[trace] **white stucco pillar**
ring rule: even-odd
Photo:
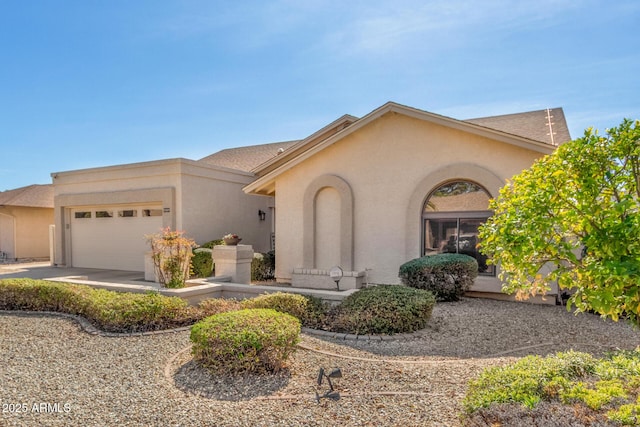
[[[230,276],[232,283],[251,284],[251,264],[254,252],[251,245],[240,245],[234,246],[218,245],[213,248],[213,257],[215,264],[215,276]]]

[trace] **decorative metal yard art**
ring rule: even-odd
[[[339,283],[342,278],[344,274],[343,270],[340,266],[336,266],[332,268],[331,268],[329,272],[329,275],[331,278],[336,284],[337,289],[339,292]]]
[[[329,386],[329,390],[327,390],[324,394],[320,395],[316,389],[315,391],[315,398],[317,403],[319,403],[321,398],[325,398],[333,400],[340,400],[340,394],[336,391],[334,389],[331,379],[342,378],[341,368],[334,368],[327,374],[324,369],[325,368],[320,368],[317,379],[317,384],[319,388],[322,384],[324,378],[326,378]]]

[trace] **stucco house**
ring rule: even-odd
[[[302,140],[223,150],[199,160],[173,159],[53,173],[55,194],[56,264],[141,271],[145,268],[143,257],[148,248],[144,235],[156,232],[161,226],[181,229],[201,243],[230,232],[241,234],[244,242],[263,252],[276,247],[276,279],[296,287],[335,288],[328,270],[338,265],[345,271],[340,288],[357,287],[365,283],[399,283],[398,268],[404,262],[423,255],[441,252],[462,252],[477,257],[481,272],[472,291],[478,293],[499,293],[501,288],[495,266],[488,266],[476,249],[478,226],[491,215],[487,203],[509,179],[570,138],[562,108],[466,120],[459,120],[390,102],[360,118],[346,114]]]
[[[48,260],[50,256],[50,234],[49,227],[54,224],[54,190],[52,185],[32,185],[0,192],[0,260]]]
[[[344,116],[253,170],[257,177],[243,189],[247,193],[275,197],[276,273],[278,281],[291,283],[295,287],[336,288],[328,273],[334,265],[344,269],[343,287],[357,287],[363,282],[391,284],[399,283],[398,270],[401,264],[416,257],[439,252],[464,252],[476,257],[480,265],[480,271],[472,292],[500,294],[501,286],[495,266],[487,266],[476,248],[478,226],[491,215],[488,204],[510,177],[529,167],[538,157],[551,153],[559,144],[571,140],[562,108],[461,121],[390,102],[361,118]]]

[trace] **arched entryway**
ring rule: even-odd
[[[495,276],[495,267],[487,264],[487,258],[478,251],[478,232],[480,225],[484,223],[491,214],[489,207],[490,193],[479,184],[468,180],[456,179],[439,184],[427,197],[423,206],[422,247],[422,255],[429,255],[441,253],[461,253],[474,257],[478,262],[480,275]]]
[[[335,265],[339,265],[345,270],[352,270],[353,266],[353,193],[347,182],[341,178],[333,175],[324,175],[317,178],[309,185],[304,194],[303,207],[303,267],[310,269],[328,269]]]

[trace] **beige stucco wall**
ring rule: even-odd
[[[256,252],[265,252],[270,250],[271,214],[269,206],[273,206],[273,197],[247,195],[241,189],[248,183],[252,181],[253,177],[245,174],[229,174],[225,176],[219,175],[213,178],[207,174],[195,174],[199,171],[186,171],[181,180],[180,212],[182,213],[182,228],[195,238],[198,243],[204,243],[210,240],[222,238],[225,234],[232,233],[238,234],[242,239],[242,244],[252,245]],[[264,220],[260,220],[258,213],[260,209],[267,214]]]
[[[318,177],[336,177],[347,185],[352,193],[353,213],[353,264],[352,269],[358,271],[368,270],[369,283],[398,283],[397,271],[401,264],[420,255],[422,210],[424,202],[430,191],[447,180],[460,179],[473,181],[483,186],[494,196],[509,177],[530,166],[541,153],[426,121],[394,113],[389,113],[359,129],[276,177],[276,223],[277,279],[283,282],[289,281],[294,267],[329,269],[330,265],[309,265],[310,260],[305,258],[304,244],[309,244],[305,236],[304,203],[301,203],[307,190]],[[500,291],[498,280],[481,278],[478,285],[484,290]],[[336,198],[321,197],[323,204]],[[343,208],[336,203],[333,212]]]
[[[164,160],[74,171],[53,173],[56,234],[56,265],[72,265],[69,234],[66,230],[70,221],[69,212],[72,207],[103,205],[156,204],[164,207],[163,226],[185,231],[185,235],[201,243],[222,237],[226,233],[237,233],[243,237],[243,243],[254,245],[256,251],[269,251],[271,223],[269,206],[273,205],[272,197],[245,195],[241,188],[253,180],[253,176],[247,173],[208,165],[185,159]],[[268,215],[265,221],[259,221],[258,210],[264,210]]]
[[[54,210],[51,208],[42,208],[7,206],[0,206],[0,215],[2,215],[2,222],[3,226],[0,234],[9,233],[13,233],[13,236],[0,236],[0,241],[7,245],[0,245],[0,251],[7,253],[9,258],[26,259],[34,258],[37,259],[48,259],[50,254],[49,251],[49,226],[54,224]]]

